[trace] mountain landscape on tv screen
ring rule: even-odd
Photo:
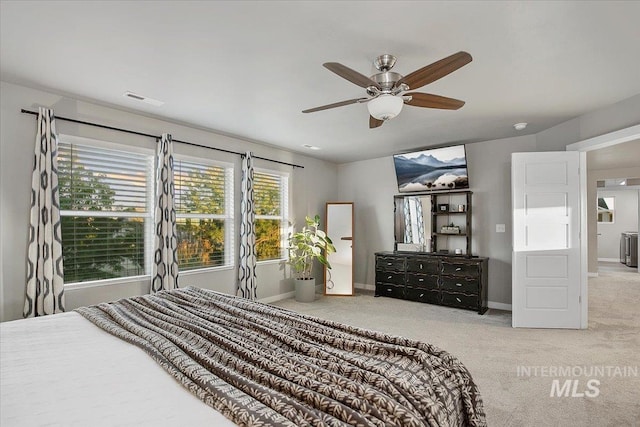
[[[401,192],[427,191],[434,190],[447,190],[469,188],[468,181],[466,160],[463,146],[460,150],[461,156],[446,160],[440,159],[436,150],[426,151],[418,153],[413,153],[405,155],[395,155],[394,160],[399,190]]]

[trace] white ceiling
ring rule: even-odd
[[[291,2],[186,2],[1,1],[0,42],[2,80],[44,88],[265,143],[340,163],[383,156],[422,147],[486,140],[535,133],[572,118],[640,93],[640,1],[544,2],[445,2],[313,1]],[[364,103],[303,115],[300,110],[366,95],[363,89],[322,68],[324,62],[339,62],[366,75],[373,74],[372,59],[386,52],[399,58],[393,71],[405,74],[463,49],[474,57],[471,63],[420,91],[466,100],[466,106],[455,112],[405,106],[400,115],[377,129],[368,129],[368,113]],[[127,90],[166,102],[159,108],[122,97]],[[530,122],[525,131],[514,131],[513,123]],[[302,144],[318,145],[319,151],[307,151]]]

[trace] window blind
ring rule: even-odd
[[[60,141],[58,149],[58,171],[65,284],[71,283],[148,274],[147,250],[151,224],[152,182],[153,158],[151,154],[128,152]]]
[[[178,249],[179,266],[181,270],[230,265],[233,248],[233,168],[229,165],[218,165],[196,162],[176,157],[174,164],[174,177],[177,219]]]
[[[256,233],[256,249],[258,261],[285,258],[285,234],[288,218],[288,175],[274,172],[255,170],[254,175],[254,203],[256,215],[255,225]]]

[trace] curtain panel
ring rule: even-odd
[[[40,107],[37,122],[37,133],[35,143],[31,188],[31,202],[27,257],[26,261],[27,267],[25,302],[23,314],[25,318],[64,312],[64,285],[62,243],[58,181],[57,158],[58,140],[55,128],[55,120],[53,110]]]
[[[178,266],[177,243],[175,198],[173,144],[171,135],[165,133],[158,143],[156,159],[156,184],[155,233],[154,257],[152,267],[151,293],[178,288]]]
[[[241,196],[241,213],[239,255],[238,284],[237,295],[252,300],[257,300],[257,281],[255,267],[256,269],[257,258],[255,245],[256,241],[255,227],[254,184],[254,174],[252,153],[249,151],[243,156],[242,167]]]

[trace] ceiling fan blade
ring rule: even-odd
[[[411,100],[405,103],[412,106],[421,107],[453,110],[461,108],[466,102],[456,99],[425,93],[413,92],[411,93],[405,93],[404,96],[412,96]]]
[[[355,98],[357,99],[353,99],[339,102],[322,106],[309,109],[301,111],[304,113],[308,113],[329,109],[344,106],[356,103],[363,102],[368,100],[368,98]]]
[[[370,128],[376,128],[382,125],[384,122],[383,120],[379,120],[375,118],[372,116],[370,116],[369,125]]]
[[[461,51],[424,67],[409,74],[398,81],[395,86],[398,87],[403,83],[413,90],[433,82],[453,72],[472,61],[471,55],[467,52]]]
[[[331,71],[355,84],[361,87],[366,88],[370,86],[373,86],[380,89],[380,85],[369,78],[339,63],[329,62],[322,65]]]

